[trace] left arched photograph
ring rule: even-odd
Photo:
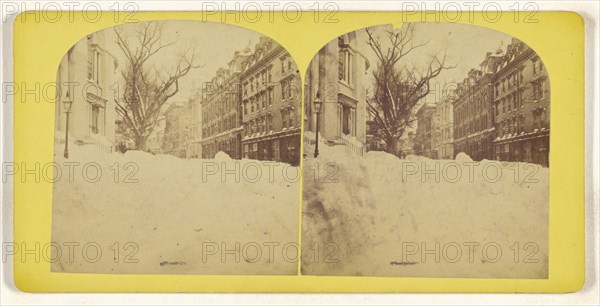
[[[194,274],[219,275],[297,275],[299,257],[300,153],[301,97],[300,76],[295,62],[285,48],[272,39],[252,30],[230,25],[197,21],[150,21],[107,28],[83,37],[66,52],[58,68],[54,139],[54,162],[68,167],[59,167],[61,178],[53,183],[52,224],[53,259],[50,270],[61,273]]]

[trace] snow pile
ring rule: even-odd
[[[402,159],[384,152],[368,152],[362,159],[342,145],[330,147],[319,145],[320,155],[315,160],[310,153],[304,163],[302,243],[303,257],[302,274],[324,275],[416,276],[425,277],[483,277],[546,278],[548,263],[548,210],[549,200],[548,169],[533,164],[490,161],[473,162],[465,153],[458,154],[456,160],[433,160],[419,156],[412,156]],[[305,151],[312,152],[313,146],[305,145]]]
[[[293,173],[300,169],[285,164],[252,160],[233,160],[221,152],[214,160],[184,159],[166,155],[154,155],[139,151],[109,154],[101,154],[91,146],[71,145],[69,160],[62,158],[62,148],[56,150],[55,161],[62,169],[63,176],[54,183],[52,239],[63,251],[59,261],[52,264],[52,271],[60,272],[206,274],[297,274],[297,264],[294,255],[297,251],[299,180],[293,180]],[[65,244],[71,242],[77,243],[73,263],[67,255]],[[73,164],[73,177],[69,180],[65,165]],[[283,247],[292,243],[286,250],[288,254],[282,255]],[[283,170],[287,170],[288,176],[281,175]],[[102,254],[97,259],[98,249]]]

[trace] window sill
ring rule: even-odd
[[[344,80],[339,80],[338,78],[338,82],[348,88],[353,90],[354,88],[351,84]]]

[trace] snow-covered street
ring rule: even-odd
[[[338,275],[444,277],[525,278],[548,278],[548,220],[549,198],[548,169],[534,164],[487,161],[474,162],[464,154],[459,154],[456,160],[432,160],[424,157],[410,156],[403,160],[384,152],[367,152],[363,158],[355,154],[342,145],[328,146],[321,143],[319,147],[320,154],[316,160],[312,155],[314,147],[305,143],[305,151],[308,157],[304,160],[303,198],[302,249],[303,254],[302,273],[310,275]],[[314,139],[314,133],[307,132],[304,139]]]
[[[299,191],[298,168],[280,163],[246,160],[233,160],[221,152],[212,160],[184,159],[163,155],[153,155],[139,151],[129,151],[125,153],[102,154],[90,146],[70,145],[71,155],[67,161],[58,152],[54,160],[63,174],[54,184],[53,201],[52,240],[61,247],[62,253],[58,262],[51,264],[54,272],[212,274],[269,275],[293,275],[297,274]],[[67,247],[72,247],[74,257],[67,256]],[[72,180],[68,174],[67,167],[72,167]]]

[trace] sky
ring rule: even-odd
[[[196,46],[197,63],[204,66],[191,71],[180,80],[180,91],[166,103],[186,101],[206,82],[210,81],[220,67],[226,67],[236,51],[241,51],[247,47],[253,49],[261,34],[254,31],[231,25],[216,23],[204,23],[200,21],[159,21],[162,27],[162,44],[175,42],[175,44],[162,49],[151,58],[149,64],[154,65],[157,69],[171,71],[176,67],[176,62],[183,51],[193,46]],[[109,28],[102,31],[112,32],[107,37],[107,48],[119,61],[119,69],[124,69],[126,62],[124,55],[116,43],[116,37],[113,33],[115,28]],[[126,33],[133,33],[140,24],[134,23],[117,26]],[[130,36],[130,41],[136,41],[134,36]]]

